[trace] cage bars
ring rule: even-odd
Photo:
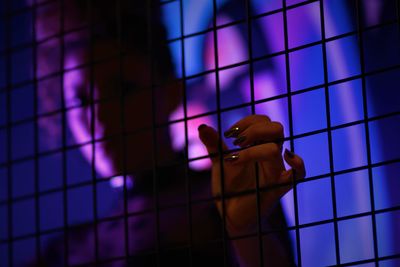
[[[192,198],[191,181],[189,175],[189,143],[188,118],[187,103],[188,99],[187,94],[187,87],[186,82],[184,79],[182,82],[182,96],[183,112],[185,148],[184,149],[184,154],[187,160],[185,160],[185,177],[187,196],[186,194],[187,203],[188,221],[189,225],[188,229],[188,233],[189,241],[188,239],[189,253],[189,266],[193,266],[193,254],[192,250],[193,246],[193,236],[192,203]],[[181,57],[181,70],[182,76],[185,80],[186,75],[185,60],[185,49],[184,38],[180,41]],[[184,36],[184,13],[183,0],[179,0],[180,31],[182,36]],[[156,123],[154,120],[154,126]]]
[[[337,220],[338,215],[337,215],[336,192],[335,179],[333,175],[334,171],[334,161],[332,139],[331,121],[330,108],[330,102],[328,82],[328,71],[327,54],[326,41],[325,30],[324,7],[324,0],[320,0],[319,4],[320,18],[321,31],[322,47],[323,63],[324,81],[325,103],[326,115],[327,129],[329,152],[329,172],[331,173],[330,180],[331,189],[332,205],[334,232],[335,247],[336,265],[341,263],[339,243],[338,225]]]
[[[289,57],[290,53],[289,48],[288,25],[288,9],[287,5],[286,0],[282,0],[282,5],[283,9],[282,12],[283,16],[284,34],[284,49],[285,63],[286,85],[287,90],[288,110],[289,133],[290,137],[294,137],[293,121],[292,100],[291,72],[290,74],[290,59]],[[302,266],[302,262],[300,242],[299,218],[298,197],[296,174],[295,170],[293,170],[293,198],[295,227],[296,245],[297,265],[300,267]],[[295,152],[294,139],[290,138],[290,146],[292,151]]]
[[[371,164],[372,166],[371,154],[370,133],[368,119],[368,106],[367,97],[366,78],[365,74],[366,66],[365,62],[364,43],[362,30],[362,8],[360,0],[356,0],[356,11],[358,38],[358,45],[360,58],[361,72],[362,91],[363,105],[363,112],[365,131],[368,170],[370,202],[371,208],[372,229],[373,237],[373,248],[375,260],[375,263],[378,267],[379,263],[377,259],[378,255],[379,257],[378,250],[377,238],[376,219],[375,210],[374,189],[372,169]]]
[[[67,158],[67,117],[66,104],[64,83],[64,79],[65,43],[64,33],[65,25],[65,19],[63,9],[64,11],[64,0],[60,0],[60,5],[59,10],[60,14],[59,18],[60,28],[60,37],[61,55],[59,65],[61,71],[60,75],[61,101],[61,112],[62,118],[61,120],[62,126],[61,138],[62,142],[61,146],[62,168],[62,182],[63,186],[62,190],[63,196],[63,225],[64,223],[63,236],[64,240],[63,241],[64,248],[63,249],[63,263],[66,267],[70,266],[69,261],[69,235],[68,208],[68,193]]]
[[[34,179],[35,217],[35,239],[36,261],[39,265],[41,261],[41,247],[40,224],[40,205],[39,196],[40,198],[39,189],[39,159],[38,155],[39,151],[39,144],[38,146],[39,138],[38,111],[38,84],[36,79],[37,77],[37,49],[36,44],[37,43],[33,42],[33,54],[32,63],[34,76],[33,79],[34,103],[33,111],[34,119]],[[36,27],[35,23],[32,23],[32,36],[33,40],[36,40]],[[32,15],[32,21],[35,21],[36,17],[36,10],[33,10]]]
[[[227,226],[225,194],[225,181],[224,160],[222,138],[222,130],[221,106],[220,83],[220,78],[218,68],[219,68],[218,37],[218,33],[216,28],[217,24],[217,17],[218,9],[216,0],[212,0],[212,18],[213,32],[212,30],[213,38],[214,64],[216,68],[215,73],[216,97],[217,118],[218,144],[218,152],[220,173],[220,181],[221,193],[219,197],[221,202],[222,220],[222,229],[223,251],[224,267],[228,266],[228,245]],[[183,18],[181,19],[182,23],[183,23]]]
[[[252,59],[253,58],[252,39],[253,36],[252,31],[251,8],[251,4],[249,0],[245,0],[246,8],[246,19],[248,35],[247,37],[248,39],[247,43],[248,49],[249,66],[250,92],[251,113],[256,115],[255,104],[254,79],[254,67]],[[264,249],[262,235],[262,222],[261,211],[260,192],[259,187],[260,189],[260,179],[259,168],[258,163],[254,163],[255,170],[256,202],[256,207],[257,211],[256,216],[257,224],[258,250],[259,248],[259,265],[264,267],[264,257],[263,253]]]
[[[13,190],[12,179],[11,167],[12,165],[11,161],[12,157],[12,137],[11,124],[10,126],[12,120],[11,115],[11,101],[12,79],[12,68],[11,53],[5,55],[6,57],[6,95],[7,115],[6,119],[7,145],[7,154],[6,165],[7,169],[8,191],[8,204],[7,208],[8,220],[8,240],[9,238],[8,247],[8,263],[10,267],[14,266],[13,265],[13,248],[14,244],[13,239],[13,217],[12,194]],[[6,30],[5,37],[5,46],[6,50],[11,49],[11,32]],[[6,19],[5,24],[8,28],[11,27],[11,16],[6,16],[5,19]],[[11,2],[7,1],[5,6],[6,10],[11,10]]]
[[[154,82],[154,59],[152,32],[153,34],[152,19],[152,9],[153,5],[151,0],[147,0],[146,10],[147,14],[147,39],[149,50],[150,69],[150,73],[151,77],[150,82],[152,98],[152,125],[151,125],[153,137],[152,139],[153,145],[153,187],[154,209],[156,219],[155,228],[156,237],[155,248],[156,266],[161,266],[161,260],[160,256],[161,250],[160,223],[160,210],[158,181],[158,177],[159,173],[157,169],[159,164],[158,162],[157,153],[158,142],[157,141],[157,128],[155,127],[156,123],[155,102],[156,88]]]
[[[94,249],[94,264],[97,266],[99,263],[99,234],[98,227],[97,196],[97,185],[96,181],[97,177],[96,172],[96,161],[95,124],[95,118],[96,114],[95,112],[94,95],[95,79],[94,74],[95,64],[93,63],[95,58],[94,49],[95,45],[94,40],[94,11],[92,0],[88,0],[86,4],[88,10],[89,32],[89,97],[90,119],[89,125],[90,131],[91,161],[90,159],[91,177],[92,201],[93,216],[94,238],[94,247],[91,249]],[[65,10],[61,10],[62,13]]]
[[[93,221],[84,225],[95,226],[95,256],[94,263],[107,263],[118,259],[128,261],[132,256],[129,252],[129,241],[128,220],[130,216],[155,212],[157,233],[159,229],[159,212],[179,205],[160,207],[159,203],[157,179],[158,175],[157,148],[157,129],[165,127],[174,122],[183,122],[185,126],[185,154],[187,158],[184,163],[187,194],[185,206],[188,213],[189,229],[188,233],[189,241],[187,245],[180,247],[161,249],[158,233],[156,243],[156,255],[158,267],[160,263],[160,253],[165,250],[184,248],[188,250],[191,266],[193,245],[192,228],[192,204],[210,201],[210,199],[192,200],[188,163],[205,157],[188,158],[188,120],[208,115],[217,115],[219,133],[221,133],[221,113],[243,107],[250,107],[255,113],[255,105],[277,99],[287,98],[288,102],[289,130],[290,136],[284,139],[290,142],[290,147],[295,150],[294,143],[295,139],[320,133],[327,133],[329,149],[329,172],[311,177],[306,180],[293,182],[295,225],[284,229],[296,232],[297,264],[302,265],[300,241],[300,229],[330,223],[334,224],[335,253],[336,263],[340,266],[348,266],[365,263],[374,263],[378,265],[379,261],[398,258],[398,254],[380,257],[378,253],[376,215],[400,210],[398,206],[382,209],[375,209],[374,190],[372,176],[372,168],[396,162],[400,162],[399,158],[373,163],[371,157],[369,123],[383,119],[400,115],[400,111],[377,116],[368,116],[366,89],[366,78],[375,74],[400,69],[399,64],[373,71],[366,70],[363,34],[369,30],[378,29],[385,25],[400,24],[400,1],[396,0],[397,8],[397,19],[371,26],[362,27],[361,1],[357,1],[357,30],[347,33],[326,38],[325,33],[324,1],[305,1],[288,7],[286,1],[282,0],[282,8],[255,16],[251,14],[250,0],[246,1],[246,19],[222,25],[217,25],[217,1],[213,0],[213,28],[191,34],[185,34],[183,20],[184,13],[183,1],[179,0],[181,36],[166,42],[181,41],[182,77],[176,80],[184,85],[183,96],[184,118],[166,123],[156,123],[155,112],[155,91],[158,85],[151,79],[153,115],[151,129],[153,133],[153,173],[155,205],[154,209],[133,213],[127,210],[127,182],[126,161],[123,168],[124,184],[124,214],[104,219],[97,218],[97,186],[99,182],[96,178],[95,165],[95,144],[108,138],[95,139],[94,107],[98,102],[111,100],[94,100],[93,91],[94,82],[93,69],[98,62],[93,59],[93,37],[91,32],[91,59],[88,64],[90,68],[91,114],[91,140],[87,143],[69,146],[66,140],[67,123],[66,113],[73,108],[65,106],[63,78],[60,81],[62,92],[61,109],[39,116],[37,103],[35,103],[33,117],[13,122],[11,115],[11,91],[27,84],[33,84],[37,96],[37,83],[54,75],[63,75],[66,71],[64,64],[65,51],[64,42],[64,7],[63,0],[60,0],[60,15],[61,33],[55,36],[61,39],[61,57],[60,61],[61,71],[45,77],[36,77],[36,47],[40,44],[35,37],[35,25],[32,26],[35,41],[25,45],[34,48],[33,65],[35,75],[32,80],[15,84],[12,81],[12,64],[11,53],[26,46],[12,47],[11,42],[11,32],[6,30],[6,49],[0,52],[0,56],[6,56],[6,87],[0,89],[0,94],[6,94],[7,112],[7,120],[5,125],[0,125],[0,130],[7,130],[7,161],[0,166],[8,168],[8,199],[0,202],[2,206],[6,205],[8,212],[8,239],[0,240],[1,244],[8,243],[9,266],[13,266],[14,251],[13,246],[16,241],[34,237],[36,241],[36,255],[39,262],[41,253],[40,242],[42,235],[64,231],[64,266],[71,266],[68,260],[69,250],[69,232],[76,227],[68,225],[68,190],[88,185],[92,185],[94,217]],[[372,219],[374,258],[343,263],[341,259],[338,232],[338,222],[358,218],[369,215]],[[338,216],[336,204],[336,187],[334,177],[339,174],[349,173],[358,170],[368,170],[371,211],[345,216]],[[355,125],[365,125],[367,149],[367,164],[358,167],[337,171],[333,169],[332,131]],[[299,217],[297,184],[330,177],[331,184],[333,217],[327,220],[300,224]],[[325,91],[327,128],[301,134],[294,135],[293,128],[292,101],[293,96],[321,88]],[[362,83],[363,119],[335,126],[331,126],[329,91],[330,86],[361,78]],[[321,44],[323,53],[324,79],[323,84],[293,92],[291,86],[289,53]],[[355,34],[358,38],[358,47],[360,51],[361,74],[329,82],[328,76],[326,43]],[[319,2],[321,29],[321,40],[294,48],[289,48],[287,17],[287,11],[313,2]],[[285,55],[287,93],[261,100],[254,100],[254,62],[278,55]],[[251,22],[256,18],[282,12],[284,23],[284,36],[285,50],[253,59]],[[251,102],[228,108],[221,108],[219,77],[219,71],[243,65],[249,65],[251,96]],[[218,30],[241,23],[247,23],[249,56],[248,60],[220,68],[218,62]],[[189,116],[187,110],[186,81],[211,73],[216,74],[217,110],[201,114]],[[213,33],[215,69],[187,76],[185,70],[185,39],[205,33]],[[123,219],[125,224],[125,255],[104,260],[99,258],[97,228],[100,223],[115,219]],[[92,180],[71,185],[67,184],[67,171],[66,154],[69,149],[81,147],[88,144],[92,144]],[[62,117],[62,148],[44,152],[38,152],[38,118],[60,113]],[[40,209],[39,200],[41,196],[59,191],[63,192],[63,227],[42,231],[40,227]],[[44,191],[39,191],[38,159],[43,156],[58,152],[62,153],[62,187]],[[11,166],[16,163],[34,159],[35,165],[35,193],[17,197],[13,196]],[[35,233],[13,237],[13,203],[33,198],[35,202]],[[12,158],[12,126],[34,121],[34,155],[16,159]],[[229,198],[250,193],[257,194],[257,208],[258,220],[257,233],[238,237],[229,237],[229,241],[253,236],[259,240],[259,250],[263,251],[262,236],[280,231],[274,230],[263,233],[260,220],[259,193],[275,189],[275,187],[259,188],[257,174],[257,185],[255,191],[247,191],[240,194],[224,194],[224,179],[222,174],[221,184],[222,192],[220,199],[223,204]],[[209,242],[223,242],[225,257],[225,266],[227,266],[227,251],[228,237],[226,236],[225,205],[223,205],[222,239]],[[119,1],[117,8],[119,49],[118,55],[121,71],[122,67],[121,35],[122,27],[120,19],[121,8]],[[152,1],[147,1],[148,35],[147,41],[152,50],[152,35],[151,20]],[[10,1],[4,17],[0,19],[10,26],[12,17],[23,10],[12,11]],[[121,117],[123,146],[127,137],[150,129],[145,128],[132,132],[125,131],[123,113]],[[152,51],[150,51],[150,73],[154,72],[154,60]],[[222,144],[219,148],[220,155],[221,171],[223,166]],[[35,3],[31,8],[35,9],[43,4]],[[92,20],[89,26],[92,32],[94,25]],[[266,261],[260,252],[260,262]],[[163,5],[177,0],[160,2]],[[92,2],[88,1],[89,9],[92,10]],[[121,93],[121,105],[125,104]],[[119,87],[123,79],[120,75]]]

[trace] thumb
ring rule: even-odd
[[[217,131],[213,128],[204,124],[203,124],[198,127],[199,137],[202,142],[206,148],[209,154],[212,161],[213,162],[214,162],[218,161],[219,143],[219,136]],[[222,144],[222,151],[224,151],[228,150],[228,148],[225,143],[221,140]]]

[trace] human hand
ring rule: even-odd
[[[250,115],[235,123],[224,135],[229,138],[235,138],[234,142],[241,150],[226,154],[228,149],[225,143],[219,144],[219,136],[216,130],[206,125],[200,125],[199,130],[199,137],[208,150],[212,163],[212,192],[214,196],[221,196],[221,166],[220,157],[218,153],[220,144],[224,153],[223,168],[224,195],[236,194],[235,196],[229,196],[225,198],[225,213],[228,230],[231,233],[240,232],[256,225],[257,221],[256,196],[255,190],[257,169],[258,167],[259,187],[268,189],[260,191],[260,211],[263,218],[267,216],[272,207],[276,204],[283,195],[290,190],[293,177],[302,180],[305,176],[305,169],[303,161],[300,157],[287,150],[282,158],[281,151],[283,136],[283,128],[280,123],[271,121],[267,116],[259,115]],[[221,199],[217,197],[216,204],[220,214],[222,217],[222,204]],[[291,170],[285,170],[283,159],[291,166]],[[248,192],[245,194],[237,194],[244,191]]]

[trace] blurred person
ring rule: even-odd
[[[156,266],[158,256],[161,266],[190,266],[188,249],[192,250],[193,266],[224,266],[224,251],[221,244],[222,234],[222,222],[226,222],[226,235],[232,239],[228,245],[228,266],[259,266],[259,246],[257,234],[258,221],[255,188],[257,174],[260,186],[268,189],[260,192],[260,212],[263,228],[271,231],[262,237],[264,266],[292,266],[294,262],[288,237],[284,230],[286,226],[279,200],[289,190],[294,179],[302,179],[305,175],[304,163],[300,157],[287,150],[282,154],[283,126],[264,115],[250,115],[238,121],[224,133],[225,137],[232,138],[238,149],[231,152],[219,137],[219,133],[211,126],[204,124],[198,125],[199,137],[209,154],[212,162],[212,172],[189,170],[193,195],[200,199],[212,199],[200,208],[192,210],[191,223],[201,226],[201,230],[192,234],[196,244],[188,248],[188,232],[191,228],[187,219],[186,173],[183,164],[161,164],[166,161],[171,162],[185,161],[185,157],[173,150],[167,127],[155,127],[154,123],[167,123],[170,114],[179,105],[181,86],[173,72],[173,65],[166,45],[165,34],[160,18],[157,2],[152,3],[152,17],[148,20],[145,1],[119,1],[120,7],[113,1],[93,1],[71,0],[65,2],[62,8],[57,5],[43,8],[36,18],[37,39],[43,39],[56,32],[60,21],[64,20],[64,28],[72,28],[93,23],[86,29],[62,35],[66,50],[61,55],[62,69],[53,52],[60,47],[60,43],[50,41],[43,45],[43,51],[38,53],[38,77],[57,71],[63,72],[63,96],[68,126],[77,144],[87,144],[81,146],[82,153],[100,176],[109,179],[119,177],[133,185],[127,189],[127,197],[121,190],[121,201],[112,214],[119,217],[127,210],[130,217],[68,229],[67,242],[56,240],[50,243],[39,260],[39,266],[56,266],[85,264],[94,265],[97,259],[105,266]],[[46,87],[40,88],[42,105],[53,105],[52,83],[48,83]],[[183,209],[168,209],[168,205],[183,204]],[[224,190],[221,189],[221,165],[223,169]],[[147,42],[149,27],[151,31],[151,44]],[[293,169],[285,170],[284,159]],[[44,126],[51,130],[56,128],[49,123]],[[164,202],[163,210],[154,210]],[[224,205],[221,200],[221,193],[225,196]],[[153,185],[155,170],[157,184]],[[233,195],[244,191],[250,191],[245,194]],[[153,187],[157,187],[157,197]],[[246,238],[237,238],[251,234]]]

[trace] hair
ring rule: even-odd
[[[65,0],[62,7],[59,1],[44,4],[37,10],[35,24],[37,41],[48,40],[40,44],[41,49],[38,50],[38,73],[47,74],[60,71],[60,43],[57,39],[62,32],[72,32],[76,29],[87,29],[77,31],[73,38],[65,39],[65,45],[70,46],[69,41],[82,46],[86,49],[90,49],[90,45],[102,41],[115,41],[120,43],[124,50],[131,49],[137,54],[152,61],[152,80],[159,85],[164,85],[174,80],[174,68],[166,39],[166,31],[161,21],[160,2],[155,0],[148,1],[144,0],[121,0],[117,1],[101,0]],[[57,110],[59,100],[57,99],[55,89],[58,85],[52,86],[50,81],[39,90],[39,96],[43,109],[49,111]],[[51,135],[56,135],[60,130],[55,121],[52,123],[48,121],[43,126]],[[63,16],[63,27],[60,27],[61,15]],[[169,96],[170,100],[176,102],[173,97]],[[146,5],[150,3],[151,7]]]
[[[92,41],[111,40],[119,41],[126,46],[134,48],[138,52],[143,55],[148,56],[152,55],[156,78],[158,78],[159,82],[163,82],[173,75],[173,66],[168,47],[166,43],[166,34],[165,29],[161,21],[161,15],[158,1],[151,0],[151,13],[146,7],[148,1],[142,0],[122,0],[118,1],[100,0],[70,0],[65,2],[63,6],[57,5],[46,5],[36,17],[36,28],[38,31],[37,37],[48,36],[60,30],[60,16],[62,13],[64,20],[64,30],[67,30],[77,25],[86,25],[92,29]],[[79,36],[83,40],[89,41],[88,36]],[[151,44],[148,41],[150,36]],[[49,58],[47,60],[51,61],[53,59]],[[88,30],[85,34],[89,34]]]

